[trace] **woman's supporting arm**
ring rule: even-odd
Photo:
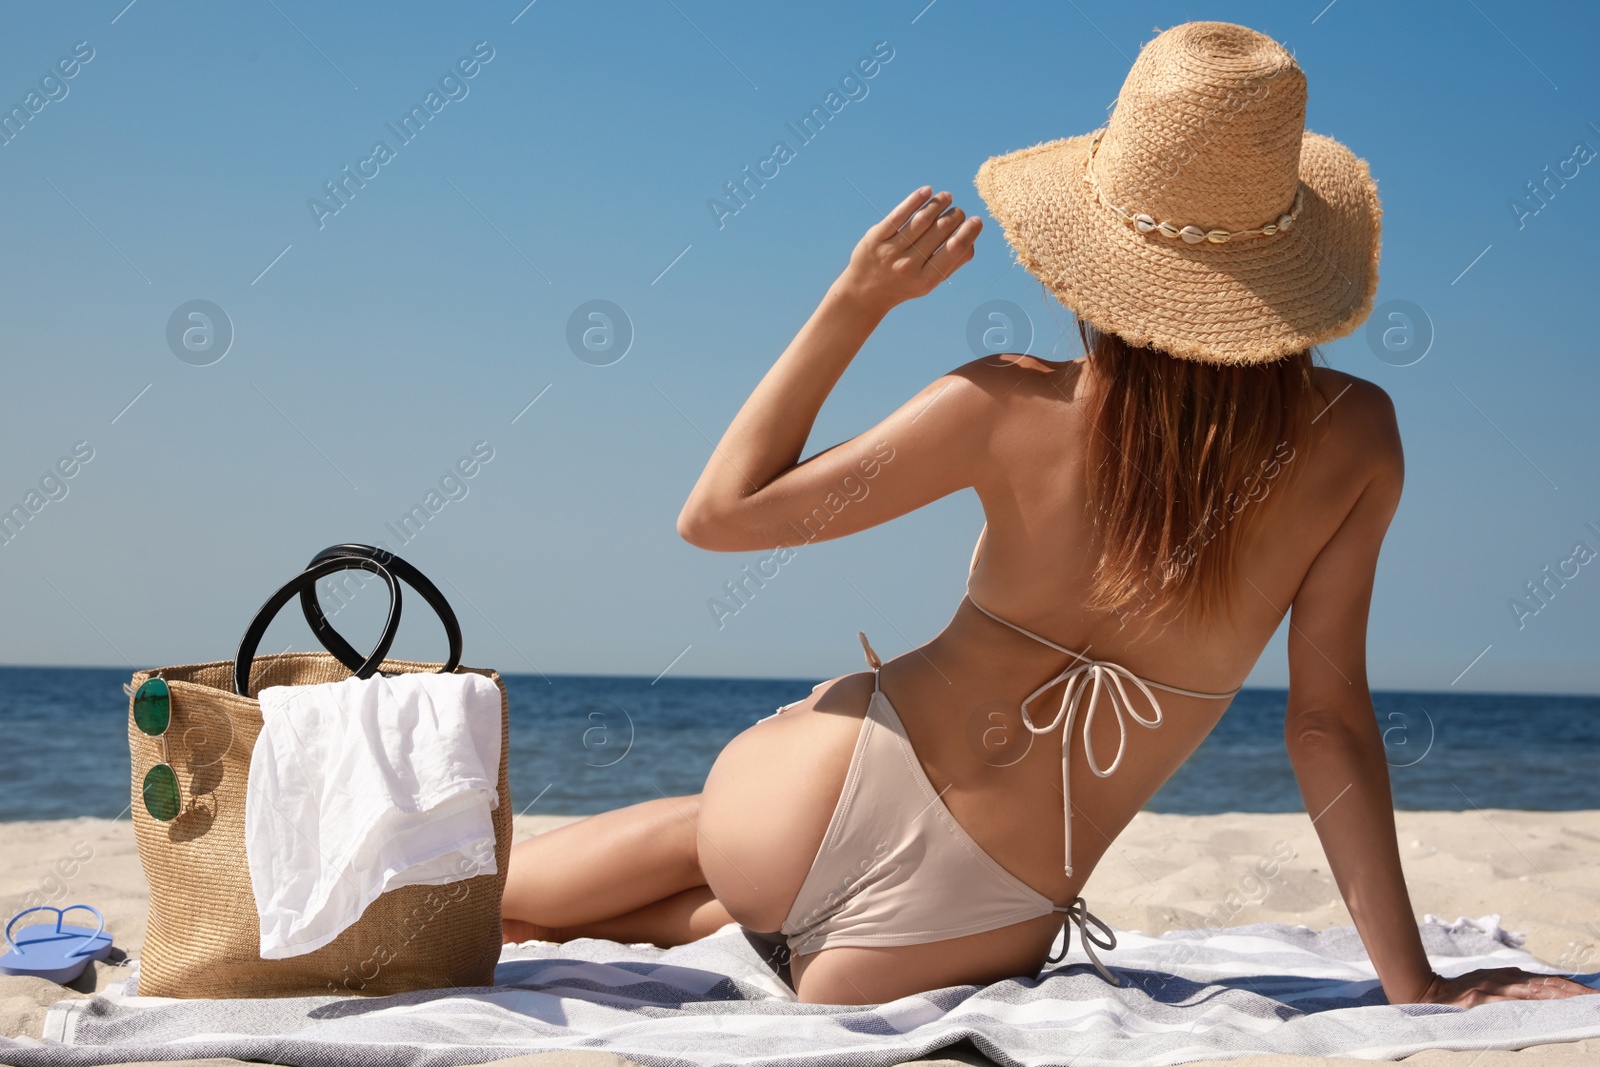
[[[1331,415],[1344,425],[1329,425],[1321,447],[1360,449],[1364,454],[1356,465],[1369,477],[1343,522],[1313,562],[1294,599],[1288,643],[1290,691],[1284,727],[1286,746],[1305,801],[1343,898],[1391,1004],[1416,1001],[1434,976],[1423,948],[1401,868],[1386,755],[1367,684],[1365,649],[1368,615],[1379,549],[1399,502],[1403,480],[1403,458],[1391,403],[1378,387],[1362,381]]]
[[[1302,793],[1337,884],[1389,1001],[1466,1007],[1507,999],[1554,999],[1600,992],[1561,976],[1540,974],[1513,967],[1479,969],[1447,979],[1433,971],[1423,948],[1402,871],[1384,743],[1367,686],[1365,647],[1367,622],[1379,548],[1400,499],[1404,462],[1391,403],[1377,386],[1356,380],[1334,413],[1341,432],[1328,432],[1326,445],[1358,451],[1370,475],[1338,530],[1322,549],[1294,597],[1289,640],[1290,691],[1284,738]]]
[[[1385,748],[1364,683],[1358,697],[1339,712],[1303,713],[1285,730],[1290,756],[1305,800],[1339,888],[1390,1003],[1428,1003],[1467,1007],[1501,1000],[1562,998],[1600,993],[1566,977],[1529,972],[1515,967],[1485,968],[1446,978],[1433,971],[1421,944],[1402,870],[1397,843]]]
[[[1306,804],[1341,894],[1391,1004],[1419,1001],[1434,975],[1423,948],[1400,863],[1386,753],[1368,698],[1364,715],[1344,711],[1303,718],[1285,730],[1289,753]]]

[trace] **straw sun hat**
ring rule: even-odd
[[[1377,281],[1381,208],[1367,164],[1333,139],[1305,131],[1306,80],[1294,58],[1275,40],[1245,27],[1221,22],[1192,22],[1164,31],[1144,46],[1126,78],[1107,126],[1098,132],[1056,140],[988,159],[978,170],[974,184],[1022,262],[1079,318],[1134,345],[1151,346],[1178,357],[1219,365],[1269,362],[1352,332],[1370,312]]]

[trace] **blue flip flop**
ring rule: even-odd
[[[98,910],[86,904],[75,904],[63,909],[45,905],[27,909],[14,916],[6,926],[5,937],[11,948],[0,959],[0,973],[41,977],[59,984],[71,982],[81,975],[91,960],[105,960],[112,950],[112,936],[104,930],[104,918]],[[21,918],[39,911],[55,912],[57,918],[55,924],[37,923],[24,928],[16,939],[11,932]],[[74,910],[87,910],[96,916],[98,924],[95,929],[66,924],[64,920],[65,913]]]

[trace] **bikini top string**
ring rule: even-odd
[[[1199,692],[1143,679],[1117,663],[1097,660],[1062,646],[994,614],[968,595],[968,599],[979,611],[998,622],[1077,661],[1035,689],[1020,705],[1024,726],[1034,735],[1047,734],[1066,721],[1061,733],[1065,874],[1072,876],[1070,777],[1070,744],[1073,720],[1088,694],[1082,731],[1086,759],[1093,773],[1103,778],[1116,771],[1125,753],[1127,734],[1126,717],[1147,728],[1156,728],[1162,723],[1162,710],[1153,689],[1196,698],[1228,699],[1240,690],[1219,694]],[[1095,755],[1090,733],[1103,691],[1107,696],[1119,728],[1118,748],[1110,765],[1102,769]],[[1045,726],[1036,726],[1029,712],[1030,704],[1042,694],[1063,682],[1066,686],[1056,716]],[[1143,718],[1132,704],[1124,682],[1131,682],[1148,700],[1154,716]]]

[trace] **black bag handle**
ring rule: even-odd
[[[273,618],[293,597],[305,590],[313,590],[316,582],[327,575],[348,569],[359,569],[375,573],[384,580],[391,594],[390,608],[383,632],[371,655],[351,668],[359,679],[371,677],[386,657],[398,630],[401,606],[401,590],[396,577],[383,565],[373,559],[343,556],[318,561],[282,586],[263,604],[247,628],[234,660],[234,688],[238,695],[248,697],[251,667],[260,642]]]
[[[327,547],[312,558],[310,566],[333,558],[360,558],[376,562],[418,592],[436,612],[442,623],[447,637],[448,653],[439,673],[454,673],[461,660],[463,641],[458,619],[440,590],[414,566],[389,551],[364,544],[348,543]],[[325,648],[350,670],[357,671],[363,663],[362,657],[332,626],[324,614],[313,586],[306,586],[300,592],[301,605],[306,621]]]

